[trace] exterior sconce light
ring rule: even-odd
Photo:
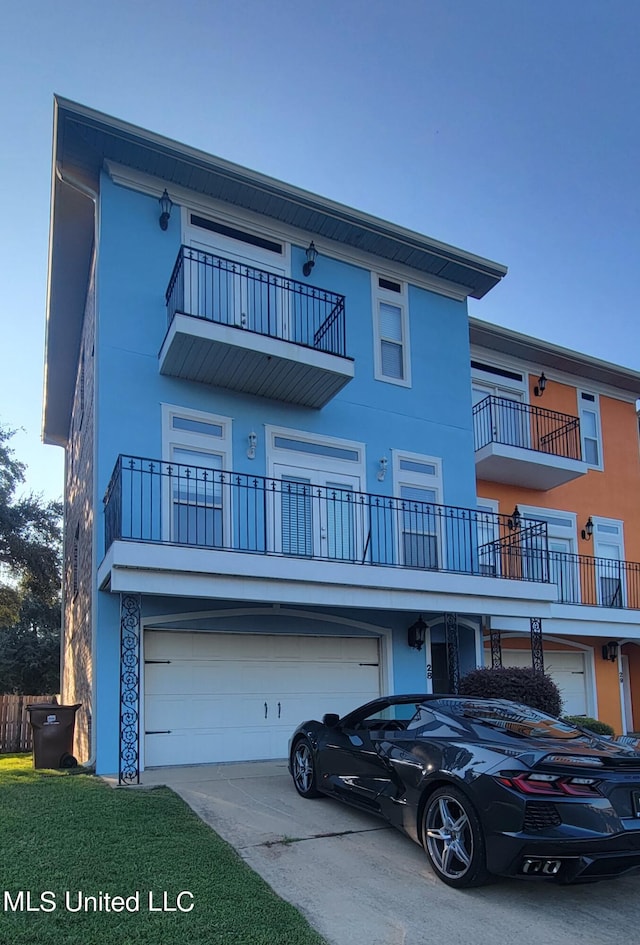
[[[303,276],[308,277],[314,267],[318,252],[315,247],[314,242],[312,241],[306,251],[306,261],[303,266]]]
[[[418,619],[408,628],[408,646],[417,650],[420,651],[425,643],[427,626],[422,617],[421,614]]]
[[[546,388],[547,380],[543,371],[538,380],[538,385],[534,387],[534,395],[537,397],[542,396]]]
[[[248,436],[248,443],[247,456],[249,460],[254,460],[256,456],[257,436],[255,432],[251,432]]]
[[[520,529],[521,525],[522,516],[517,505],[516,505],[512,514],[509,518],[507,523],[509,530],[516,530]]]
[[[159,219],[159,223],[160,227],[163,231],[167,230],[173,204],[165,187],[165,189],[159,201],[161,212]]]
[[[584,527],[581,532],[581,536],[583,540],[591,540],[593,533],[594,528],[593,521],[590,515]]]
[[[614,662],[617,660],[619,644],[617,641],[609,641],[608,643],[602,646],[602,660]]]
[[[379,469],[377,475],[377,479],[381,482],[385,480],[388,465],[388,461],[386,457],[382,456],[379,461]]]

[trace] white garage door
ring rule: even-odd
[[[300,722],[331,712],[342,714],[380,695],[378,639],[356,638],[146,631],[145,636],[145,766],[196,764],[286,757],[289,737]]]
[[[563,714],[570,715],[587,714],[587,695],[584,653],[580,651],[566,651],[544,650],[544,665],[545,671],[554,681],[558,687],[563,701]],[[503,647],[502,652],[502,661],[504,666],[531,666],[531,653],[527,650],[510,650]],[[491,665],[490,651],[485,650],[485,665]]]

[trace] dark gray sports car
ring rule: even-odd
[[[640,752],[629,746],[610,741],[521,704],[508,701],[416,694],[377,699],[342,717],[325,715],[322,722],[308,720],[297,728],[290,742],[289,767],[297,792],[306,798],[328,795],[378,815],[422,845],[437,876],[453,887],[480,886],[496,875],[556,880],[564,883],[594,881],[640,870]]]

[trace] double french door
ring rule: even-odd
[[[354,476],[330,474],[325,471],[275,464],[274,475],[280,486],[275,492],[273,531],[277,552],[298,557],[316,557],[336,560],[357,561],[363,552],[364,515],[366,511],[359,499],[360,479]]]
[[[242,253],[235,246],[221,239],[214,244],[191,240],[191,256],[185,283],[185,301],[189,313],[219,323],[286,340],[290,337],[290,321],[285,269],[274,264],[274,260],[262,256],[258,251],[250,256]]]
[[[490,396],[493,398],[480,420],[481,431],[486,437],[488,433],[488,440],[506,445],[528,448],[530,444],[529,420],[525,406],[523,393],[506,388],[473,381],[472,394],[473,406],[477,405]]]

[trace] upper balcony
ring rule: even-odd
[[[579,419],[570,415],[496,396],[488,396],[473,407],[473,414],[476,472],[481,479],[545,491],[584,475],[589,467],[582,461]]]
[[[354,362],[346,356],[345,299],[341,295],[183,245],[178,255],[167,291],[168,329],[159,354],[160,373],[320,409],[354,377]]]

